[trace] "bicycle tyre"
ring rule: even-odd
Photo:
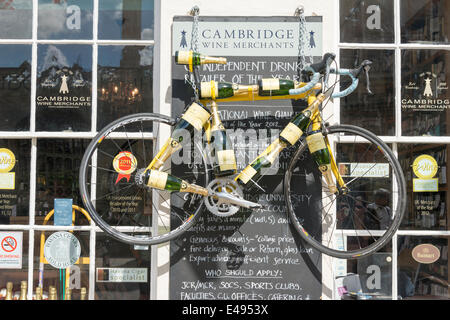
[[[146,154],[153,149],[153,153],[160,149],[154,148],[159,136],[149,138],[144,136],[157,127],[157,132],[164,126],[171,131],[176,122],[174,119],[159,114],[149,113],[141,113],[123,117],[105,126],[92,140],[85,151],[79,170],[79,190],[85,207],[94,221],[103,231],[119,241],[136,245],[153,245],[168,241],[180,236],[194,224],[203,208],[204,202],[202,197],[186,193],[180,194],[148,188],[137,184],[136,179],[138,170],[136,170],[126,179],[128,186],[119,189],[116,185],[125,184],[124,179],[117,181],[119,178],[118,174],[112,166],[112,159],[119,152],[130,150],[137,163],[136,167],[141,163],[140,169],[145,169],[148,164],[153,157]],[[154,234],[152,219],[158,221],[163,215],[163,210],[158,211],[159,207],[153,204],[153,192],[157,192],[158,199],[170,200],[169,216],[164,217],[165,221],[170,221],[170,225],[160,227],[158,222],[158,234]],[[202,185],[208,185],[209,175],[204,156],[200,149],[201,161],[205,171],[199,170],[196,175],[204,173]],[[136,192],[127,208],[121,206],[113,208],[110,201],[119,203],[121,199],[129,199]],[[91,197],[91,186],[93,186],[91,174],[95,168],[97,182],[93,197]],[[108,192],[104,189],[118,189],[114,193],[99,196],[99,193]],[[127,214],[133,207],[137,207],[137,214]],[[195,179],[195,173],[192,173],[191,179]],[[151,198],[151,208],[149,203],[147,198]],[[174,202],[179,203],[178,207],[174,206]],[[192,204],[188,209],[186,203]],[[138,200],[133,204],[138,194]],[[144,212],[151,211],[150,215]],[[113,211],[121,211],[117,214]],[[118,149],[113,152],[109,150]],[[164,192],[167,198],[163,197]]]
[[[302,181],[316,176],[315,182],[317,188],[317,178],[322,179],[316,164],[311,161],[311,172],[302,176],[298,167],[309,155],[309,150],[306,143],[301,142],[292,159],[285,174],[284,185],[286,204],[291,224],[305,242],[322,253],[334,257],[344,259],[355,259],[364,257],[381,249],[388,243],[400,226],[406,207],[406,182],[400,164],[390,148],[374,134],[362,128],[350,125],[339,125],[327,127],[328,137],[334,137],[341,152],[334,152],[337,165],[341,162],[342,168],[353,168],[343,180],[350,184],[348,194],[332,195],[326,191],[325,182],[319,183],[319,195],[314,197],[318,200],[311,207],[316,208],[312,217],[307,215],[306,210],[296,210],[294,202],[296,184],[307,183]],[[390,205],[379,205],[381,196],[386,196],[386,192],[379,186],[396,186],[396,196],[392,197]],[[355,239],[359,247],[353,248],[346,247],[347,242],[341,242],[341,246],[337,248],[335,238],[339,237],[339,231],[341,235],[340,241]],[[367,187],[376,185],[377,189],[371,190]],[[324,240],[324,228],[327,233],[328,238]],[[364,165],[371,154],[372,160]],[[365,153],[361,153],[361,148],[366,148]],[[354,151],[343,154],[345,150]],[[361,173],[366,166],[366,173]],[[377,173],[378,168],[383,174]],[[385,162],[375,162],[381,159]],[[391,216],[387,220],[384,216]],[[310,186],[314,185],[309,181]]]

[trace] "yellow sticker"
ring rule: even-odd
[[[262,79],[262,89],[265,91],[275,91],[280,89],[280,84],[279,79]]]
[[[327,147],[326,146],[323,135],[320,132],[309,136],[306,138],[309,149],[311,153],[313,153],[319,150],[325,149]]]
[[[218,88],[214,81],[210,81],[212,82],[201,82],[201,97],[204,98],[215,98],[219,96]]]
[[[433,178],[436,174],[438,170],[438,166],[437,162],[432,156],[428,155],[419,155],[414,161],[412,167],[413,171],[417,177],[421,178],[422,179],[429,179]]]
[[[284,129],[281,133],[280,136],[287,140],[291,145],[293,145],[299,140],[303,133],[301,129],[293,123],[290,122]]]
[[[253,168],[254,167],[248,166],[241,172],[239,179],[245,184],[256,175],[257,171]]]
[[[189,64],[190,52],[191,51],[179,51],[178,54],[178,63],[181,64]]]
[[[10,150],[6,148],[0,148],[0,173],[5,173],[11,171],[14,167],[16,163],[16,161],[14,153]]]
[[[236,162],[234,150],[223,150],[217,152],[217,156],[219,167],[221,171],[234,170],[236,170],[237,167]]]
[[[157,171],[155,170],[151,170],[148,182],[148,186],[151,187],[162,190],[164,190],[167,182],[168,174],[165,172]]]
[[[185,121],[189,122],[195,129],[200,131],[205,123],[207,122],[210,116],[210,113],[198,104],[197,103],[193,103],[187,110],[182,117]]]

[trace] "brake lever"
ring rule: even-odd
[[[370,86],[370,80],[369,75],[370,65],[366,65],[365,67],[364,65],[364,69],[366,77],[366,88],[369,94],[371,95],[375,94],[371,91]]]

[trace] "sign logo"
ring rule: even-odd
[[[430,264],[436,262],[440,257],[440,252],[438,248],[431,244],[420,244],[413,249],[411,254],[412,254],[413,259],[420,263],[426,264]]]
[[[0,269],[22,269],[22,260],[23,236],[23,232],[0,232]]]
[[[429,179],[433,178],[436,174],[438,169],[438,165],[436,160],[431,156],[427,155],[421,155],[414,160],[412,167],[414,174],[418,177],[422,179]]]
[[[5,173],[11,171],[14,167],[16,163],[16,161],[14,153],[10,150],[5,148],[1,148],[0,151],[0,173]]]
[[[115,183],[116,185],[121,179],[126,178],[128,183],[132,173],[136,170],[137,166],[137,160],[134,155],[130,152],[126,151],[122,151],[124,152],[121,152],[114,158],[113,163],[114,170],[119,173],[119,174]]]
[[[7,236],[1,241],[1,245],[2,249],[6,252],[13,252],[17,247],[17,241],[14,237],[10,236]]]
[[[72,234],[68,232],[56,232],[51,235],[45,242],[44,247],[44,255],[47,260],[49,264],[58,269],[63,269],[67,268],[76,263],[80,256],[81,252],[81,247],[79,242],[77,238]]]

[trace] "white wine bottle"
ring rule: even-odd
[[[258,94],[261,96],[276,96],[289,95],[289,90],[299,88],[299,82],[293,80],[285,79],[271,78],[266,79],[262,79],[258,81],[259,89]]]
[[[11,282],[7,282],[6,289],[6,291],[5,300],[13,300],[13,283]]]
[[[208,195],[208,191],[204,188],[187,182],[181,179],[162,171],[153,170],[149,170],[146,172],[147,180],[146,185],[151,188],[162,190],[166,190],[172,192],[189,192],[204,195]]]
[[[213,64],[226,64],[227,62],[226,58],[218,57],[214,57],[203,55],[194,51],[190,50],[191,51],[176,51],[175,54],[175,63],[179,65],[192,65]]]
[[[27,300],[27,281],[21,281],[21,285],[20,292],[19,300]]]
[[[223,99],[235,96],[243,95],[243,94],[247,95],[257,93],[258,89],[258,85],[240,85],[235,83],[223,82],[212,81],[208,82],[201,82],[200,87],[200,99],[210,99],[214,100],[219,99]]]

